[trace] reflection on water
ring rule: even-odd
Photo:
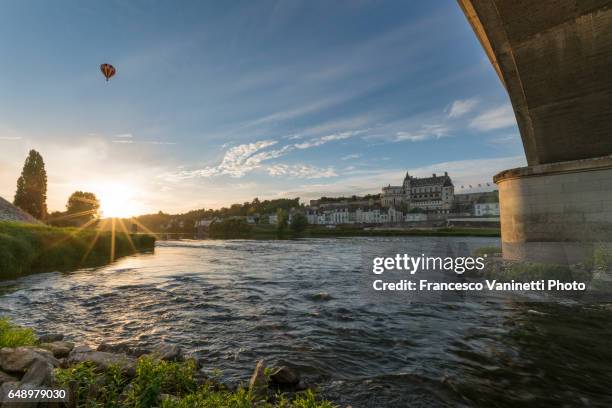
[[[159,243],[155,254],[133,256],[106,267],[66,274],[54,273],[29,276],[0,286],[0,313],[11,315],[16,321],[45,331],[67,333],[76,340],[97,344],[103,341],[124,341],[147,346],[163,340],[180,343],[221,370],[225,381],[246,380],[257,359],[290,365],[320,384],[322,393],[339,403],[355,406],[417,407],[612,406],[612,349],[608,346],[612,335],[612,310],[603,305],[520,304],[501,297],[492,299],[409,303],[400,296],[364,296],[365,278],[361,258],[398,244],[409,253],[428,251],[428,255],[454,245],[467,252],[476,247],[499,244],[492,238],[453,238],[397,237],[300,240],[296,241],[183,241]]]

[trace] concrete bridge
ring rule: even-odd
[[[495,175],[494,180],[499,186],[503,252],[505,258],[560,263],[580,262],[591,253],[596,244],[612,248],[612,0],[457,0],[509,95],[516,117],[529,167],[508,170]]]

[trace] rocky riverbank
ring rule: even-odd
[[[54,406],[80,407],[94,400],[104,406],[131,407],[184,407],[201,406],[212,407],[247,406],[270,407],[314,407],[329,408],[335,406],[316,397],[311,386],[302,379],[298,373],[288,367],[266,367],[262,360],[258,361],[248,384],[237,386],[226,385],[204,373],[205,362],[187,355],[177,345],[162,343],[151,349],[129,346],[125,344],[101,344],[95,348],[66,341],[62,335],[47,335],[39,337],[36,345],[0,348],[0,395],[2,399],[2,407],[41,407]],[[15,402],[7,397],[10,391],[42,389],[41,388],[66,390],[65,402]]]

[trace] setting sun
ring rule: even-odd
[[[118,183],[98,185],[94,190],[100,201],[100,212],[102,218],[124,218],[133,216],[139,213],[142,209],[135,197],[135,188],[125,184]]]

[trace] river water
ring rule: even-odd
[[[286,364],[296,369],[311,382],[318,384],[321,394],[343,406],[364,407],[612,407],[612,309],[606,305],[584,305],[568,302],[519,302],[503,296],[481,298],[459,297],[413,301],[401,295],[391,296],[368,290],[373,278],[365,266],[374,255],[396,247],[407,253],[441,255],[449,253],[468,255],[474,248],[500,244],[497,238],[473,238],[385,237],[381,238],[308,239],[288,241],[159,241],[154,253],[131,256],[104,267],[73,272],[39,274],[1,283],[0,290],[0,314],[11,316],[18,323],[34,327],[43,332],[62,332],[80,343],[123,342],[147,347],[162,341],[178,343],[205,360],[227,382],[247,381],[257,359],[264,358],[267,364]]]

